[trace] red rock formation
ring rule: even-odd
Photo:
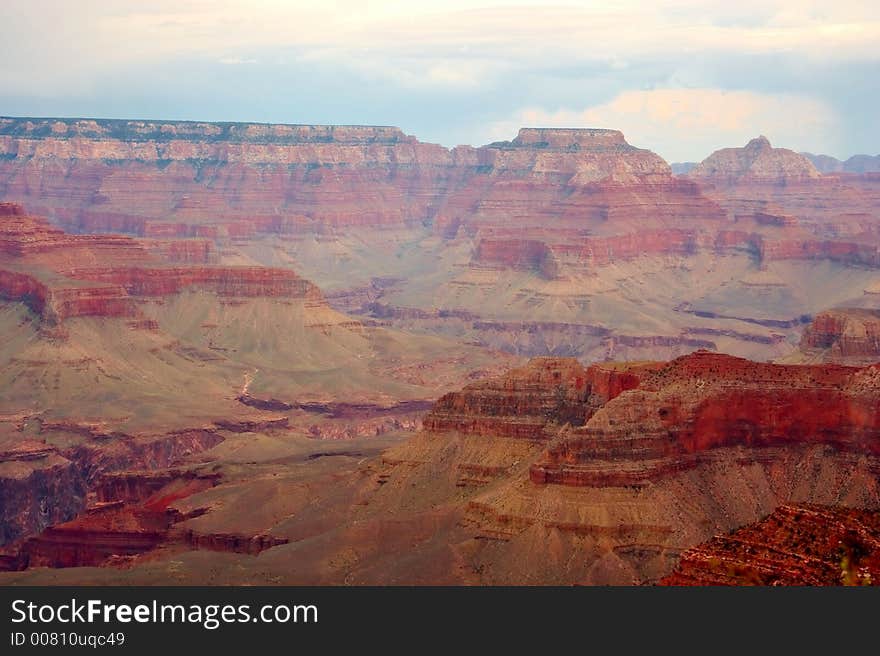
[[[594,365],[586,369],[573,358],[534,358],[526,367],[513,370],[501,378],[485,380],[466,386],[462,391],[450,393],[438,400],[423,422],[424,429],[435,432],[455,431],[475,435],[522,438],[536,440],[548,439],[562,424],[583,425],[597,407],[621,393],[638,385],[638,373],[655,365],[626,365],[616,364]]]
[[[158,238],[250,239],[262,233],[293,235],[336,227],[380,226],[398,228],[432,222],[436,232],[445,237],[465,236],[476,240],[475,265],[533,269],[549,279],[564,276],[565,267],[596,267],[645,255],[688,255],[700,250],[740,250],[764,259],[829,259],[874,267],[880,264],[872,215],[880,199],[880,176],[820,176],[808,159],[758,138],[743,148],[718,151],[684,177],[674,177],[668,165],[655,154],[629,145],[618,130],[524,128],[513,141],[450,150],[420,142],[394,128],[109,121],[3,119],[0,129],[0,197],[28,202],[74,232],[124,232]],[[166,260],[204,263],[210,255],[191,245],[164,251]]]
[[[822,443],[844,451],[880,455],[880,415],[876,403],[880,370],[872,366],[864,369],[832,365],[810,366],[764,364],[707,352],[698,352],[673,361],[658,370],[640,372],[637,389],[618,396],[601,407],[586,424],[549,447],[543,459],[531,467],[531,480],[538,484],[555,483],[592,486],[633,485],[695,465],[717,448],[739,446],[751,448]]]
[[[309,126],[160,122],[3,119],[0,125],[0,162],[0,194],[51,212],[68,228],[86,232],[120,230],[146,236],[197,236],[199,232],[188,227],[201,224],[234,237],[258,231],[290,231],[310,219],[325,225],[400,225],[424,221],[450,179],[461,173],[451,169],[451,153],[438,145],[422,144],[393,127]],[[43,179],[38,198],[31,183],[35,179]]]
[[[170,519],[163,514],[130,507],[124,504],[104,504],[93,508],[71,521],[48,528],[39,535],[26,541],[20,551],[21,563],[27,567],[76,567],[101,565],[111,557],[122,558],[143,553],[156,547],[165,540]]]
[[[774,148],[763,138],[753,140],[744,148],[719,150],[687,174],[689,178],[700,182],[703,192],[726,210],[729,219],[747,226],[752,221],[750,240],[762,259],[828,259],[859,265],[878,266],[878,238],[874,218],[880,199],[880,181],[874,173],[820,175],[806,157],[784,149]]]
[[[880,585],[880,512],[847,508],[807,505],[782,505],[762,521],[741,528],[728,535],[717,536],[708,542],[685,552],[673,573],[663,578],[659,584],[669,586],[722,585]]]
[[[189,513],[185,516],[171,507],[173,503],[213,487],[220,479],[219,474],[202,474],[192,471],[167,470],[158,472],[146,471],[103,474],[97,484],[96,495],[99,501],[73,520],[49,527],[36,536],[22,542],[14,556],[7,558],[7,569],[22,569],[30,567],[68,567],[126,565],[135,557],[161,546],[180,545],[192,549],[204,549],[253,554],[289,542],[286,538],[258,535],[253,536],[225,533],[202,534],[186,528],[177,529],[173,525],[200,513]]]
[[[126,317],[140,319],[136,297],[172,295],[191,287],[212,291],[222,296],[295,298],[323,304],[323,298],[316,286],[289,270],[258,267],[220,267],[207,264],[214,258],[211,242],[203,239],[188,239],[172,241],[139,241],[129,237],[101,235],[70,235],[49,225],[45,219],[28,216],[21,207],[8,203],[0,206],[0,298],[23,302],[49,323],[58,323],[68,318],[84,316]]]
[[[41,426],[42,433],[68,435],[79,433],[87,439],[80,444],[62,449],[34,440],[16,440],[14,448],[0,452],[0,493],[4,502],[0,509],[0,546],[39,533],[42,529],[69,521],[85,507],[87,491],[94,490],[101,501],[131,500],[135,495],[139,501],[146,499],[145,491],[155,491],[159,484],[166,485],[179,479],[192,480],[193,475],[173,472],[153,475],[149,471],[171,467],[186,457],[213,447],[224,440],[217,432],[206,430],[187,430],[156,436],[139,437],[121,434],[104,434],[94,427],[45,422]],[[127,487],[120,482],[127,480],[124,475],[114,476],[112,472],[139,469],[138,480]],[[199,476],[200,481],[214,481],[216,476]]]
[[[47,526],[69,520],[79,511],[84,503],[86,492],[86,484],[76,463],[60,454],[57,449],[38,442],[25,440],[18,442],[14,448],[0,452],[0,524],[0,546],[39,532]]]
[[[697,465],[715,449],[737,446],[752,448],[823,443],[840,450],[880,456],[880,414],[876,403],[880,382],[880,367],[857,368],[832,365],[809,366],[767,364],[701,351],[664,364],[595,365],[585,369],[574,360],[539,358],[501,378],[473,384],[441,398],[423,422],[427,431],[546,440],[557,435],[560,425],[569,424],[574,428],[552,442],[541,459],[530,468],[531,481],[540,484],[557,483],[579,486],[633,485]]]
[[[525,368],[513,370],[500,379],[490,379],[469,385],[460,392],[449,393],[438,400],[423,422],[425,429],[433,432],[456,431],[470,434],[543,439],[543,430],[551,421],[567,421],[581,425],[586,419],[586,400],[590,390],[587,384],[586,371],[576,360],[564,358],[535,358]]]
[[[175,294],[188,287],[210,290],[222,296],[249,297],[280,297],[304,299],[321,302],[323,298],[317,287],[290,270],[259,267],[185,267],[139,268],[117,266],[110,268],[79,268],[69,272],[69,276],[79,279],[103,282],[121,286],[132,296],[165,296]]]
[[[164,512],[173,501],[187,497],[194,493],[211,487],[219,481],[220,474],[204,474],[186,470],[167,469],[154,471],[142,470],[107,472],[100,475],[93,486],[93,492],[98,502],[102,503],[119,502],[141,502],[149,509]]]
[[[880,311],[855,308],[843,308],[819,313],[804,331],[800,344],[801,350],[805,352],[826,352],[827,359],[835,360],[844,359],[857,359],[869,361],[880,360]]]
[[[255,555],[267,549],[288,543],[289,539],[267,535],[260,535],[252,536],[230,533],[215,533],[205,534],[190,530],[183,531],[181,538],[185,544],[194,549],[242,553]]]

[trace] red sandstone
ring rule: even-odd
[[[728,535],[717,536],[707,543],[689,550],[684,554],[674,572],[661,580],[661,585],[687,586],[708,585],[880,585],[880,512],[847,508],[807,505],[783,505],[759,522],[741,528]]]
[[[142,242],[129,237],[106,235],[69,235],[49,225],[45,219],[28,216],[20,205],[0,203],[0,298],[23,302],[46,321],[54,324],[71,317],[96,316],[140,318],[136,297],[173,295],[187,288],[203,289],[223,296],[246,297],[277,297],[301,299],[317,303],[324,303],[318,288],[289,270],[260,267],[223,267],[211,265],[212,247],[207,240],[151,241]]]

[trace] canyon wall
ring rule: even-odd
[[[618,396],[600,408],[588,423],[549,448],[542,460],[531,468],[531,481],[541,484],[552,483],[580,486],[638,485],[683,468],[697,466],[702,456],[722,447],[742,446],[750,449],[797,444],[823,443],[845,451],[880,455],[880,417],[876,405],[880,372],[875,368],[861,369],[834,365],[810,366],[764,364],[700,351],[639,376],[639,385],[631,392]]]
[[[682,553],[715,536],[757,521],[786,503],[831,504],[846,508],[880,508],[880,415],[877,404],[880,376],[876,366],[776,365],[700,351],[666,363],[606,364],[584,368],[571,360],[537,359],[504,377],[469,386],[440,400],[426,419],[423,440],[408,448],[423,461],[432,462],[424,451],[436,450],[438,461],[459,471],[459,486],[471,491],[464,509],[464,524],[472,533],[494,545],[475,555],[483,582],[520,582],[643,583],[656,581],[674,571]],[[516,442],[529,445],[529,453],[490,469],[483,464]],[[546,564],[533,557],[537,551],[550,560]],[[471,469],[482,472],[479,477],[464,476]]]
[[[310,126],[97,120],[0,118],[0,197],[21,202],[72,232],[124,232],[152,238],[251,239],[264,233],[287,236],[360,227],[411,228],[429,225],[445,239],[464,234],[478,241],[474,262],[533,269],[550,278],[560,275],[560,259],[575,267],[593,267],[652,254],[691,255],[697,248],[736,248],[766,258],[830,259],[878,266],[877,243],[847,239],[855,230],[866,231],[880,195],[880,184],[867,175],[824,179],[805,156],[772,146],[761,136],[744,147],[719,150],[684,176],[675,176],[661,157],[630,145],[617,130],[525,128],[512,140],[479,147],[461,146],[451,150],[421,142],[396,128],[364,126]],[[204,261],[207,247],[191,245],[169,254],[173,257]],[[764,224],[761,216],[779,214],[807,220],[805,226]],[[759,189],[746,198],[743,189]]]
[[[149,237],[247,236],[256,232],[291,232],[314,221],[323,226],[367,225],[375,226],[415,224],[427,218],[436,200],[456,175],[451,152],[439,146],[421,143],[396,128],[365,126],[305,126],[96,120],[0,119],[0,194],[51,216],[64,227],[75,232],[121,231]]]
[[[44,218],[29,216],[20,205],[3,202],[0,206],[0,298],[23,302],[49,323],[59,323],[67,318],[85,316],[140,318],[137,297],[174,295],[190,287],[232,297],[267,297],[298,299],[320,305],[325,304],[319,288],[288,269],[248,266],[223,267],[211,263],[212,246],[206,240],[140,241],[131,237],[112,235],[71,235],[51,226]]]

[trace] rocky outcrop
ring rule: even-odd
[[[49,324],[57,324],[68,318],[84,316],[133,317],[138,316],[134,302],[120,285],[92,286],[77,284],[66,286],[47,284],[26,273],[0,269],[0,299],[22,302]]]
[[[558,386],[553,371],[565,370],[562,362],[549,365],[538,359],[522,370],[443,398],[425,421],[423,438],[408,449],[426,463],[426,476],[437,477],[444,467],[453,467],[469,495],[462,525],[493,546],[478,550],[474,559],[484,582],[655,583],[673,570],[682,552],[712,537],[756,521],[785,503],[816,503],[880,509],[880,414],[877,410],[880,380],[877,367],[777,365],[699,351],[670,362],[573,367],[559,395],[566,416],[577,420],[565,422],[549,400]],[[496,453],[517,443],[530,444],[536,451],[503,461]],[[483,467],[479,484],[466,482],[471,467]],[[577,397],[566,396],[581,375],[585,384]],[[531,424],[526,430],[509,429],[512,417]],[[434,443],[437,455],[433,461],[422,453]],[[502,463],[490,472],[485,466],[490,457]],[[393,474],[382,486],[394,485]]]
[[[99,500],[127,499],[128,495],[120,494],[120,484],[110,473],[134,468],[147,471],[167,468],[194,454],[222,443],[223,437],[216,432],[195,429],[154,436],[137,436],[101,433],[94,428],[64,424],[53,425],[47,422],[41,426],[42,433],[68,435],[80,430],[87,441],[64,449],[48,446],[44,441],[15,439],[13,448],[0,452],[0,486],[4,500],[0,520],[0,546],[70,520],[86,506],[87,492],[95,492]],[[152,477],[148,474],[141,474],[140,486]],[[153,483],[163,481],[160,475]],[[108,487],[115,479],[117,484]]]
[[[567,421],[580,426],[586,419],[586,401],[590,390],[587,384],[586,371],[576,360],[564,358],[536,358],[525,368],[513,370],[502,378],[483,381],[469,385],[460,392],[452,392],[438,400],[423,422],[424,429],[435,432],[454,431],[485,436],[515,437],[529,439],[545,439],[544,428],[552,422]]]
[[[423,423],[425,429],[434,432],[459,432],[473,435],[544,440],[548,439],[563,425],[582,426],[599,406],[626,390],[638,385],[638,372],[652,365],[595,365],[585,368],[574,358],[534,358],[526,367],[513,370],[501,378],[490,379],[466,386],[462,391],[447,394],[437,401]]]
[[[47,323],[56,324],[73,317],[90,316],[141,318],[136,297],[174,295],[190,287],[205,290],[223,296],[288,298],[323,304],[323,298],[317,287],[290,270],[248,266],[224,267],[209,264],[214,259],[212,242],[202,239],[187,239],[168,241],[139,241],[129,237],[108,235],[70,235],[52,226],[43,218],[30,216],[18,205],[6,203],[0,205],[0,298],[24,303]]]
[[[24,536],[38,533],[48,526],[69,520],[78,513],[84,504],[87,489],[85,481],[76,463],[62,456],[57,449],[36,441],[21,441],[14,448],[0,452],[0,498],[3,502],[0,506],[0,546],[12,542]]]
[[[821,353],[826,359],[847,361],[851,360],[880,361],[880,311],[860,308],[841,308],[823,312],[815,316],[804,332],[800,342],[800,349],[806,353]]]
[[[831,365],[803,366],[765,364],[708,352],[698,352],[678,359],[655,371],[641,372],[636,390],[618,396],[598,409],[589,422],[549,446],[543,459],[532,467],[530,474],[532,482],[582,486],[637,485],[696,465],[716,449],[738,446],[751,449],[800,444],[826,444],[836,449],[880,456],[880,417],[876,404],[880,371],[872,367],[864,369]]]
[[[475,263],[501,265],[508,268],[536,271],[549,280],[559,275],[561,262],[592,268],[652,255],[674,255],[685,256],[695,254],[698,248],[699,238],[695,231],[669,229],[665,230],[642,230],[636,233],[602,237],[576,239],[563,243],[548,243],[535,239],[527,240],[512,238],[493,237],[480,239],[473,257]]]
[[[187,546],[197,550],[207,550],[240,553],[255,555],[263,551],[290,542],[287,538],[265,535],[250,536],[232,533],[214,533],[206,534],[191,530],[185,530],[178,539],[182,540]]]
[[[685,552],[673,572],[661,580],[660,584],[670,586],[729,585],[880,585],[880,512],[841,507],[808,505],[783,505],[761,521],[741,528],[727,535],[716,536],[706,543]]]
[[[77,567],[102,565],[110,558],[121,560],[146,552],[160,545],[165,539],[170,519],[163,514],[150,512],[120,504],[100,504],[71,521],[48,528],[39,535],[24,542],[19,552],[20,568],[33,567]]]
[[[187,549],[203,549],[252,554],[286,543],[288,539],[262,535],[252,536],[228,533],[200,533],[176,524],[203,513],[204,509],[182,514],[171,505],[215,486],[220,482],[220,474],[188,470],[166,470],[162,471],[131,471],[103,474],[95,486],[98,501],[72,520],[49,527],[36,536],[23,541],[13,554],[7,554],[7,569],[24,569],[32,567],[130,566],[135,558],[158,547],[181,546]]]
[[[726,182],[750,180],[767,180],[778,183],[819,177],[819,173],[808,158],[793,151],[781,148],[773,148],[766,137],[761,136],[751,140],[744,148],[729,148],[718,150],[691,170],[687,175],[695,179],[706,179]]]
[[[636,485],[699,465],[717,449],[736,447],[755,449],[793,445],[825,444],[840,450],[880,456],[880,415],[876,407],[880,369],[826,365],[806,366],[759,363],[720,354],[700,351],[667,363],[593,365],[585,369],[574,360],[539,358],[499,379],[482,381],[440,398],[423,423],[427,431],[551,441],[542,458],[530,468],[532,483],[599,487]]]

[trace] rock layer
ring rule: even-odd
[[[762,521],[741,528],[728,535],[717,536],[708,542],[686,552],[672,574],[661,579],[661,585],[687,586],[700,585],[880,585],[880,516],[877,512],[849,508],[807,505],[782,505]]]
[[[109,235],[70,235],[49,225],[45,219],[29,216],[21,206],[4,202],[0,207],[0,298],[23,302],[49,323],[59,323],[68,318],[82,316],[139,317],[137,296],[171,296],[187,288],[206,290],[222,296],[243,297],[276,297],[305,300],[318,305],[324,304],[323,297],[317,287],[290,270],[250,266],[224,267],[209,264],[211,248],[205,240],[184,240],[172,242],[142,242],[129,237]]]
[[[531,480],[538,484],[557,483],[580,486],[636,485],[698,464],[703,455],[723,447],[761,448],[781,445],[823,443],[839,449],[880,456],[880,415],[877,408],[879,369],[832,366],[772,365],[700,351],[652,371],[642,373],[634,390],[613,399],[601,407],[584,427],[578,428],[549,447],[543,459],[531,468]]]
[[[859,361],[872,362],[880,360],[880,311],[856,308],[842,308],[819,313],[804,331],[800,344],[801,350],[808,354],[817,354],[826,359],[834,361]]]

